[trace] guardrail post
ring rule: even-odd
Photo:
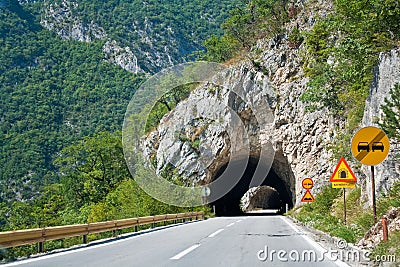
[[[39,253],[43,253],[44,251],[44,242],[39,242],[38,245],[38,251]]]
[[[138,232],[138,227],[137,224],[134,228],[134,232]]]
[[[87,244],[88,243],[87,236],[88,235],[83,235],[83,241],[82,239],[83,243],[83,244]]]

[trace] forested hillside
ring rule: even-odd
[[[288,35],[293,49],[304,46],[302,58],[304,74],[309,77],[308,89],[301,99],[310,109],[326,107],[336,116],[345,118],[347,127],[339,139],[347,143],[351,132],[360,122],[364,103],[372,78],[371,74],[379,53],[400,45],[400,8],[397,0],[351,1],[334,0],[334,12],[323,18],[315,18],[314,28],[308,32],[295,28],[288,30],[285,25],[296,17],[296,12],[301,8],[286,0],[259,0],[233,1],[189,0],[69,1],[59,0],[37,1],[0,0],[0,230],[18,229],[88,222],[181,211],[182,209],[165,205],[151,198],[140,189],[129,173],[123,157],[120,131],[127,104],[140,84],[151,74],[167,66],[195,58],[193,54],[207,60],[224,62],[234,57],[253,60],[257,41],[278,35]],[[127,71],[108,59],[104,52],[106,44],[115,41],[123,50],[115,52],[133,51],[131,56],[136,58],[141,69],[136,74]],[[161,115],[156,115],[147,127],[155,127]],[[9,250],[8,258],[19,254],[21,249]],[[338,153],[349,150],[344,147],[337,149]],[[143,175],[139,166],[135,175]],[[32,253],[36,248],[22,248]],[[255,69],[261,64],[251,61]]]
[[[126,107],[135,91],[148,75],[162,67],[184,61],[190,53],[203,48],[202,43],[207,36],[220,33],[219,24],[229,15],[228,10],[235,5],[236,1],[78,1],[32,1],[0,0],[0,141],[1,145],[0,162],[0,230],[17,229],[112,219],[179,211],[182,210],[158,203],[138,188],[126,168],[122,152],[120,131]],[[103,47],[112,40],[122,47],[130,47],[142,64],[142,73],[133,74],[106,60]],[[106,33],[105,38],[94,38],[84,41],[60,35],[58,30],[66,29],[77,21],[85,26],[93,22]],[[49,11],[66,5],[72,9],[72,21],[52,21],[54,27],[51,31],[44,27],[44,20],[50,18]]]
[[[108,40],[114,40],[121,47],[129,47],[133,54],[137,58],[139,67],[146,72],[153,72],[180,62],[194,52],[203,49],[203,41],[212,34],[221,35],[220,24],[227,18],[230,9],[238,4],[240,0],[224,0],[220,1],[200,0],[181,1],[177,0],[152,0],[106,1],[96,0],[92,1],[84,0],[77,1],[53,0],[40,2],[30,6],[41,16],[41,24],[57,33],[64,38],[69,38],[83,40],[93,40],[97,39]]]
[[[56,33],[44,29],[40,23],[49,7],[69,3],[68,1],[19,1],[26,2],[22,6],[15,0],[3,0],[0,4],[0,51],[1,111],[0,124],[1,128],[0,185],[0,201],[9,202],[16,199],[28,200],[35,196],[42,185],[52,183],[58,179],[52,162],[60,150],[73,142],[102,131],[113,132],[121,128],[123,116],[127,103],[142,80],[143,75],[134,75],[104,60],[103,47],[107,39],[95,39],[90,42],[82,42],[66,38],[60,38]],[[174,63],[182,61],[187,54],[201,47],[202,39],[219,29],[219,24],[227,14],[227,10],[233,5],[233,1],[224,1],[218,4],[211,1],[194,1],[190,2],[164,1],[77,1],[74,5],[74,18],[87,22],[94,21],[106,31],[108,38],[115,40],[121,45],[133,46],[143,58],[150,48],[156,50],[171,42],[164,34],[166,28],[180,29],[176,34],[180,36],[179,53],[172,56]],[[128,28],[132,26],[135,21],[147,21],[154,26],[150,31],[142,33],[156,41],[149,46],[134,40],[138,39],[138,32]],[[149,60],[146,64],[147,69],[158,69],[158,62]],[[137,25],[138,29],[145,30],[145,26]],[[68,27],[63,24],[54,27]]]
[[[1,169],[1,200],[7,202],[16,199],[29,199],[36,194],[40,185],[53,182],[56,178],[53,172],[52,162],[56,153],[71,142],[100,131],[114,131],[120,128],[125,107],[137,86],[140,82],[140,78],[103,61],[100,43],[83,44],[76,41],[64,41],[40,26],[32,15],[16,4],[9,8],[1,9],[0,18],[1,43],[0,47],[1,113],[1,135],[2,149],[0,159]]]

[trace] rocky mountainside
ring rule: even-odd
[[[228,138],[230,115],[228,110],[233,110],[244,123],[250,142],[250,158],[256,162],[261,162],[268,173],[270,169],[280,178],[281,193],[287,194],[290,205],[298,205],[304,192],[300,182],[308,176],[315,181],[314,193],[318,192],[323,186],[329,183],[329,179],[339,159],[333,158],[332,150],[328,149],[336,141],[335,137],[345,128],[346,121],[333,115],[324,107],[313,111],[308,111],[305,104],[299,98],[306,91],[309,78],[304,74],[301,61],[305,51],[304,44],[294,45],[289,39],[289,33],[296,27],[304,31],[311,29],[317,17],[325,17],[332,9],[332,3],[323,1],[296,1],[300,11],[297,17],[286,24],[284,33],[267,39],[261,39],[252,50],[251,59],[230,65],[228,69],[216,75],[216,80],[222,79],[222,85],[216,87],[209,84],[201,86],[192,93],[187,100],[180,103],[160,124],[157,130],[149,135],[146,142],[145,157],[156,159],[156,171],[161,173],[172,166],[176,168],[178,174],[183,176],[185,181],[190,184],[194,182],[202,184],[216,180],[229,161],[232,138]],[[382,99],[399,76],[396,50],[382,56],[371,88],[371,97],[367,102],[363,125],[373,125],[374,117],[378,115]],[[377,187],[384,193],[395,180],[398,174],[398,166],[393,159],[398,150],[394,149],[388,160],[379,169]],[[226,107],[221,124],[216,119],[212,122],[199,121],[199,114],[206,114],[213,111],[213,103],[221,103]],[[352,166],[357,172],[357,177],[365,192],[367,186],[365,174],[357,170],[355,160],[347,159],[353,162]],[[268,176],[262,185],[277,186],[276,180]],[[198,161],[207,157],[208,167],[199,166]],[[263,158],[260,151],[264,145],[270,148]],[[242,99],[232,94],[238,90],[241,94]],[[264,107],[261,113],[257,107]]]
[[[103,48],[104,56],[108,61],[134,73],[143,72],[154,72],[183,61],[193,52],[203,49],[203,42],[209,35],[222,33],[219,26],[227,16],[229,11],[238,1],[196,1],[189,2],[171,1],[166,2],[157,0],[145,1],[129,1],[125,2],[111,1],[106,2],[100,1],[87,1],[53,0],[43,2],[40,6],[41,25],[65,39],[71,39],[86,42],[92,42],[98,40],[106,41]]]
[[[389,91],[396,83],[400,83],[400,49],[395,49],[389,52],[380,54],[378,66],[374,69],[374,79],[370,89],[370,94],[368,100],[367,98],[362,124],[365,126],[374,126],[379,127],[377,122],[381,122],[383,113],[381,107],[381,106],[385,104],[385,98],[391,99]],[[390,147],[390,151],[387,159],[376,167],[376,189],[379,195],[387,192],[392,187],[393,183],[397,181],[400,174],[400,165],[396,158],[400,153],[400,149],[399,144],[394,141],[396,140],[391,140]],[[364,194],[367,195],[370,202],[372,197],[370,189],[371,187],[370,179],[365,180]],[[363,167],[362,171],[368,178],[371,175],[370,168]]]

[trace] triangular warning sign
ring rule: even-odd
[[[303,197],[302,196],[301,202],[314,202],[315,200],[313,196],[309,190],[306,190],[306,192]]]
[[[342,157],[337,165],[335,170],[330,179],[330,182],[356,182],[357,180],[355,176],[345,159]]]

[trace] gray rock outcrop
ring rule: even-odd
[[[376,247],[383,239],[383,234],[382,221],[378,221],[375,225],[371,227],[371,228],[357,244],[360,248],[369,249]],[[382,217],[386,219],[388,230],[388,234],[390,237],[391,232],[400,231],[400,209],[396,208],[392,208]]]
[[[104,44],[103,48],[103,52],[105,56],[106,61],[119,66],[124,69],[132,73],[136,73],[143,72],[143,71],[138,64],[138,60],[136,56],[134,54],[129,47],[127,47],[123,48],[119,46],[115,40],[109,40]]]
[[[222,86],[216,87],[209,84],[203,85],[194,90],[186,101],[181,102],[175,109],[163,118],[157,130],[148,135],[146,142],[145,157],[154,159],[156,171],[160,173],[172,166],[177,169],[177,174],[182,176],[187,184],[206,184],[216,179],[217,173],[229,162],[232,136],[227,134],[231,118],[227,109],[220,109],[216,103],[221,103],[236,113],[244,124],[249,138],[250,156],[258,159],[260,148],[270,143],[273,148],[273,159],[267,157],[260,161],[273,161],[265,166],[272,169],[280,178],[293,199],[293,204],[298,205],[305,191],[300,182],[307,177],[314,179],[315,183],[312,193],[317,193],[323,186],[328,184],[337,163],[333,158],[328,146],[332,146],[336,136],[343,130],[345,122],[331,116],[325,108],[311,112],[307,111],[305,104],[299,99],[307,88],[308,78],[304,75],[301,65],[300,55],[305,46],[301,45],[295,47],[288,41],[288,33],[267,40],[260,40],[254,48],[251,59],[231,66],[223,72],[216,74],[216,79],[223,79]],[[377,119],[381,118],[380,107],[389,90],[400,78],[399,52],[398,50],[381,55],[371,90],[371,95],[367,102],[363,121],[363,125],[374,125]],[[393,143],[388,159],[376,168],[377,192],[387,192],[400,173],[399,168],[393,157],[399,154],[397,145]],[[328,8],[318,9],[306,5],[299,15],[301,19],[292,21],[287,26],[288,32],[295,26],[305,31],[313,26],[315,16],[326,16],[329,11],[329,2]],[[253,107],[264,106],[273,114],[272,118],[263,118],[264,112],[253,114]],[[362,184],[364,194],[370,186],[367,179],[360,173],[356,173]],[[233,88],[241,90],[244,96],[242,100],[232,95]],[[222,115],[208,121],[214,111]],[[265,119],[269,123],[259,123],[255,115]],[[201,114],[205,114],[204,118],[199,118]],[[363,170],[368,177],[368,170]]]
[[[379,127],[377,122],[382,122],[382,116],[383,114],[381,106],[385,104],[385,98],[390,99],[389,91],[396,83],[400,83],[400,49],[396,49],[386,53],[381,53],[379,59],[379,63],[374,72],[374,79],[370,91],[370,95],[366,102],[364,114],[362,122],[363,126],[374,126]],[[400,166],[399,161],[395,159],[400,155],[400,146],[395,140],[391,140],[390,152],[386,160],[375,167],[375,180],[377,196],[383,193],[387,193],[395,181],[399,181],[400,173]],[[371,205],[372,199],[372,195],[370,179],[368,178],[364,181],[363,193],[364,199],[368,199]],[[366,176],[366,177],[370,177],[371,173],[369,167],[365,166],[362,169]]]
[[[145,157],[156,159],[156,171],[160,173],[172,165],[176,167],[178,175],[183,175],[189,184],[208,183],[215,179],[216,174],[229,160],[231,143],[226,131],[230,118],[226,110],[217,111],[224,115],[212,121],[198,120],[199,114],[206,114],[218,110],[217,106],[211,103],[220,103],[231,108],[242,120],[248,133],[251,147],[250,156],[257,158],[260,146],[271,144],[275,155],[270,161],[271,168],[282,180],[293,199],[293,203],[299,204],[304,192],[301,185],[302,178],[311,177],[316,181],[313,191],[317,192],[324,185],[328,183],[330,175],[337,163],[331,161],[331,153],[327,148],[333,140],[343,122],[337,121],[324,109],[308,112],[299,98],[305,90],[308,80],[302,71],[299,53],[303,46],[296,49],[290,47],[287,34],[267,40],[261,40],[254,49],[261,52],[252,59],[230,67],[225,71],[215,76],[223,78],[223,86],[215,89],[210,85],[202,85],[194,91],[187,100],[182,102],[162,120],[157,130],[149,135],[146,142]],[[251,109],[255,106],[263,106],[273,113],[272,119],[263,118],[265,112],[255,114],[269,122],[265,124],[258,123]],[[303,30],[312,26],[312,20],[302,21],[292,21],[288,27],[294,27],[297,23]],[[315,9],[303,9],[298,18],[317,16]],[[243,91],[244,101],[232,96],[230,88],[239,88]]]
[[[260,186],[258,187],[254,187],[249,189],[242,198],[240,204],[242,211],[247,212],[259,209],[279,209],[282,205],[279,201],[280,197],[278,191],[272,187],[268,186]]]
[[[49,4],[45,10],[44,16],[41,20],[42,26],[49,30],[53,31],[62,38],[67,39],[71,39],[84,42],[91,42],[97,39],[105,39],[107,36],[103,28],[93,21],[89,23],[85,23],[74,14],[73,10],[77,7],[78,3],[72,1],[68,1],[64,0],[58,4]]]

